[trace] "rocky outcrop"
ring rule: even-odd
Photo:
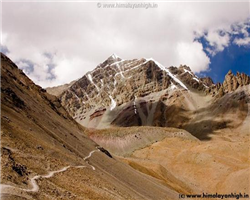
[[[204,77],[202,78],[199,79],[207,86],[210,87],[214,84],[213,80],[209,77]]]
[[[237,72],[236,76],[233,74],[231,70],[230,70],[225,77],[225,79],[222,86],[223,87],[223,91],[226,93],[234,91],[239,87],[244,85],[248,85],[250,82],[250,77],[247,75],[246,74]]]
[[[223,86],[223,90],[226,92],[230,92],[236,90],[238,86],[238,83],[236,78],[231,71],[232,70],[230,70],[225,77],[225,79],[222,86]]]
[[[212,85],[210,88],[210,92],[214,94],[213,95],[219,98],[223,96],[227,93],[230,93],[245,85],[249,85],[250,83],[250,78],[247,74],[243,73],[241,73],[237,72],[236,75],[233,74],[231,70],[226,74],[226,75],[223,83],[217,83],[216,85]]]
[[[200,78],[195,75],[191,70],[189,66],[183,65],[179,66],[181,67],[172,67],[174,66],[169,67],[169,69],[173,74],[177,75],[178,78],[188,86],[189,86],[190,89],[193,89],[201,91],[204,91],[212,84],[207,80],[212,78]]]
[[[229,71],[225,76],[225,78],[222,84],[221,83],[213,84],[211,81],[210,84],[208,79],[202,81],[206,81],[206,82],[209,87],[206,91],[207,94],[211,94],[216,97],[219,98],[220,98],[225,95],[225,94],[230,93],[245,85],[249,85],[250,83],[250,77],[246,74],[237,72],[236,75],[233,74],[231,70],[229,70]]]

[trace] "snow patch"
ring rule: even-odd
[[[116,106],[116,102],[115,101],[110,94],[109,97],[111,100],[110,110],[112,111]]]
[[[126,60],[123,60],[115,62],[108,66],[111,66],[116,65],[116,66],[121,63],[125,61]]]
[[[136,97],[137,99],[136,95],[133,102],[133,106],[135,115],[137,115],[136,101]]]
[[[90,98],[87,93],[86,91],[85,93],[87,98],[90,99]]]
[[[188,89],[183,82],[182,82],[177,78],[165,67],[158,62],[151,58],[146,60],[155,62],[156,65],[163,70],[167,72],[169,76],[175,80],[175,82],[179,83],[181,86],[187,90],[188,90]]]
[[[115,77],[119,75],[121,75],[122,78],[125,78],[123,73],[127,71],[129,71],[139,67],[149,61],[146,61],[143,63],[139,65],[137,65],[133,67],[123,71],[121,68],[120,63],[125,61],[123,60],[121,61],[119,61],[112,64],[109,66],[116,65],[119,71],[120,72],[118,72],[114,75]],[[124,68],[128,67],[133,64],[133,63],[139,61],[137,60],[133,61],[132,61],[124,65]]]
[[[100,91],[99,87],[94,83],[92,77],[90,73],[87,75],[90,82],[95,86],[98,91]]]
[[[122,78],[125,78],[121,70],[120,72],[119,72],[114,75],[115,77],[119,75],[120,74]],[[112,76],[113,75],[109,76],[112,77]]]
[[[148,61],[147,59],[146,61],[142,63],[131,68],[127,70],[124,71],[129,71],[137,68],[147,63]]]
[[[119,70],[120,71],[113,76],[116,76],[120,74],[122,77],[123,78],[125,78],[122,71],[119,63],[116,64],[116,65]],[[112,75],[111,74],[111,76],[112,76]]]
[[[170,89],[173,90],[178,89],[176,85],[171,82],[171,86]]]
[[[198,82],[201,82],[195,77],[192,78]]]
[[[208,86],[203,83],[204,87],[209,88]]]
[[[113,53],[111,56],[112,58],[116,59],[120,58],[120,57]]]
[[[185,68],[182,69],[185,71],[183,72],[188,73],[193,76],[193,75],[190,71],[185,69]]]
[[[80,98],[74,93],[73,92],[74,96],[78,99],[76,100],[80,100]]]

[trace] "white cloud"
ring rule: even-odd
[[[54,60],[55,68],[53,69],[53,73],[56,74],[57,78],[56,76],[57,85],[67,82],[67,83],[80,77],[84,75],[85,72],[86,74],[86,69],[90,68],[95,65],[92,63],[85,62],[80,58],[74,57],[70,59],[64,56],[56,56],[56,57]]]
[[[123,59],[130,59],[143,57],[148,58],[152,57],[161,63],[166,66],[185,64],[190,65],[191,69],[197,72],[208,71],[209,59],[205,54],[200,43],[194,40],[197,36],[207,32],[207,38],[214,46],[217,52],[223,50],[228,44],[228,35],[221,36],[216,30],[225,30],[225,34],[233,23],[245,20],[249,16],[248,2],[243,2],[239,3],[233,2],[201,2],[176,3],[170,2],[159,2],[157,9],[103,9],[97,8],[96,2],[73,2],[75,3],[66,2],[28,3],[2,2],[2,25],[4,37],[2,37],[2,42],[10,51],[7,55],[16,63],[23,59],[28,60],[34,64],[34,71],[30,71],[28,75],[37,83],[44,87],[66,83],[83,76],[86,72],[91,70],[113,53],[120,55]],[[47,57],[44,53],[49,53],[53,58]],[[50,68],[51,64],[53,69]]]
[[[250,45],[250,37],[246,37],[244,38],[236,38],[234,41],[234,43],[238,45],[239,46],[243,46]]]
[[[220,35],[222,34],[217,30],[212,30],[214,31],[209,31],[205,37],[205,38],[213,48],[214,49],[210,49],[211,54],[214,55],[219,52],[224,50],[224,48],[228,46],[230,41],[230,37],[228,33],[224,33],[224,35]]]
[[[6,33],[2,32],[1,35],[1,45],[7,44],[6,43],[7,37],[8,37]]]
[[[19,62],[18,63],[18,67],[21,69],[26,73],[27,69],[30,67],[27,62],[21,61]]]
[[[182,42],[177,45],[176,52],[178,63],[185,64],[189,66],[192,66],[192,71],[196,73],[207,70],[209,66],[210,61],[206,54],[204,53],[203,49],[202,44],[198,42],[188,43],[187,43]]]
[[[242,34],[243,36],[243,38],[237,37],[234,39],[233,43],[239,46],[246,46],[250,44],[250,34],[248,30],[250,27],[250,18],[247,19],[249,20],[245,23],[240,23],[233,27],[233,33],[236,34]]]

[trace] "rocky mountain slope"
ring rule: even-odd
[[[222,127],[237,126],[242,121],[237,124],[230,124],[233,118],[222,117],[225,104],[221,104],[231,93],[241,87],[250,83],[250,79],[248,75],[239,72],[235,77],[230,71],[226,76],[223,84],[214,84],[211,78],[199,78],[192,72],[188,66],[172,67],[166,68],[156,61],[152,59],[143,59],[124,60],[113,54],[106,60],[73,84],[59,96],[62,104],[74,119],[81,124],[86,127],[99,129],[118,126],[126,127],[135,126],[155,126],[183,128],[189,131],[194,135],[198,135],[201,131],[207,132],[208,126],[211,132]],[[240,94],[236,94],[234,100],[230,99],[229,104],[241,112],[236,112],[240,120],[245,118],[247,111],[247,96],[243,90]],[[218,120],[218,113],[222,114]],[[229,109],[229,113],[234,109]]]
[[[250,168],[249,151],[250,89],[249,80],[245,74],[233,76],[229,73],[226,83],[214,85],[210,78],[199,78],[194,75],[187,66],[165,68],[152,59],[147,59],[125,61],[114,55],[75,83],[62,93],[60,101],[35,84],[5,56],[1,54],[1,174],[1,199],[172,199],[179,199],[179,193],[186,194],[195,194],[204,192],[213,193],[223,193],[239,192],[249,194],[250,188],[249,180]],[[85,128],[73,120],[72,116],[85,126],[98,128],[113,127],[99,130]],[[127,65],[116,65],[127,61]],[[182,129],[168,127],[182,127]],[[61,102],[66,104],[62,107]],[[65,108],[72,113],[66,112]]]
[[[87,127],[106,127],[106,124],[115,124],[119,123],[119,116],[123,110],[125,115],[128,115],[132,111],[131,119],[128,119],[127,126],[135,125],[139,125],[143,124],[141,115],[145,115],[146,119],[149,116],[153,116],[157,101],[167,90],[171,91],[179,89],[185,91],[189,91],[188,87],[193,87],[199,90],[204,90],[209,86],[207,86],[193,74],[187,66],[182,66],[178,69],[174,67],[168,69],[152,59],[145,59],[123,60],[115,55],[113,55],[102,63],[94,70],[88,73],[76,82],[68,89],[61,94],[60,97],[62,104],[71,115],[80,123]],[[152,119],[148,119],[143,122],[148,125],[152,124]],[[105,119],[109,118],[107,122],[101,120],[101,116],[106,115]],[[189,82],[186,84],[177,77],[180,77],[184,80]]]
[[[108,151],[100,147],[86,136],[86,129],[73,120],[71,116],[67,113],[55,96],[50,95],[43,89],[32,82],[12,61],[1,53],[1,199],[178,199],[178,194],[160,181],[137,171],[113,157]]]
[[[52,94],[56,96],[60,96],[63,92],[72,86],[76,81],[73,81],[67,84],[62,85],[54,87],[50,87],[46,88],[46,91],[50,94]]]
[[[206,192],[208,193],[231,194],[231,192],[239,192],[249,194],[250,188],[250,159],[249,155],[250,147],[249,139],[250,134],[249,130],[250,112],[250,85],[240,87],[235,91],[227,94],[205,109],[201,107],[203,99],[197,95],[194,104],[202,109],[195,110],[190,124],[185,128],[190,130],[196,138],[186,131],[178,129],[176,131],[172,128],[161,128],[171,132],[166,135],[159,132],[159,128],[153,126],[149,127],[144,126],[138,127],[122,127],[87,131],[89,137],[107,149],[115,155],[119,155],[121,160],[127,163],[135,169],[158,179],[164,182],[168,187],[172,188],[181,193],[187,194],[189,193],[194,194]],[[171,120],[164,119],[173,124],[179,121],[175,116],[175,111],[167,112]],[[165,123],[163,119],[160,123]]]

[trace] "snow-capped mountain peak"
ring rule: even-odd
[[[100,116],[109,115],[108,113],[113,113],[111,118],[108,118],[109,124],[116,123],[121,119],[116,118],[114,113],[123,112],[127,113],[126,109],[132,109],[133,116],[137,116],[136,120],[140,120],[142,113],[140,103],[143,101],[147,102],[158,101],[161,96],[169,92],[185,92],[191,89],[199,90],[203,91],[207,89],[201,79],[195,76],[193,72],[187,66],[175,67],[166,67],[152,58],[144,59],[146,58],[128,60],[124,60],[115,54],[113,54],[100,64],[93,70],[89,72],[76,82],[69,88],[61,94],[60,98],[67,111],[81,124],[88,127],[100,127],[107,122],[102,122]],[[135,102],[136,104],[136,113],[135,110]]]

